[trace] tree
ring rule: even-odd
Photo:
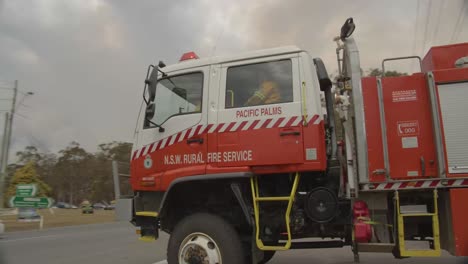
[[[37,163],[42,159],[41,155],[38,150],[35,146],[26,146],[24,150],[16,152],[16,156],[18,160],[18,163],[23,165],[31,161]]]
[[[382,70],[378,68],[370,68],[368,71],[368,75],[366,75],[372,77],[377,77],[382,76]],[[405,73],[396,71],[386,71],[385,73],[385,77],[395,77],[402,76],[406,76],[409,74]]]
[[[132,145],[131,143],[124,142],[120,142],[112,141],[112,142],[101,144],[98,147],[99,151],[95,155],[96,166],[96,170],[94,175],[93,184],[92,191],[93,189],[92,198],[95,201],[109,201],[113,200],[115,196],[113,186],[112,167],[111,161],[113,160],[123,162],[127,162],[130,160],[130,156]],[[122,183],[122,187],[126,186]],[[128,174],[128,171],[124,172]],[[122,167],[119,168],[123,169]]]
[[[10,183],[6,193],[6,200],[10,200],[10,197],[14,196],[16,192],[16,186],[19,184],[36,184],[38,188],[37,196],[49,196],[51,192],[51,187],[39,178],[39,176],[37,172],[35,163],[32,160],[25,165],[18,169],[16,171],[10,181]]]
[[[73,141],[64,149],[59,151],[59,155],[54,171],[54,176],[52,180],[55,187],[57,200],[68,200],[69,203],[74,204],[88,198],[91,192],[91,182],[93,174],[92,166],[94,161],[94,156],[81,147],[78,142]]]

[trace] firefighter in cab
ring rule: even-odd
[[[278,85],[276,82],[270,81],[263,81],[260,86],[258,90],[254,92],[254,93],[247,101],[244,106],[251,106],[271,104],[276,103],[280,103],[281,101],[281,96]]]

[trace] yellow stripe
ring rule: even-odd
[[[137,215],[135,216],[143,216],[154,217],[158,217],[158,212],[145,211],[142,211],[134,213]]]
[[[144,237],[140,237],[139,240],[145,242],[152,242],[156,240],[153,236],[142,236]]]

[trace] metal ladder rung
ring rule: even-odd
[[[405,214],[399,214],[403,217],[412,217],[427,216],[434,216],[437,214],[431,213],[409,213]]]
[[[289,201],[290,199],[291,198],[286,196],[284,197],[258,197],[254,200],[258,201],[262,201],[266,202],[270,201],[274,202],[272,201]]]

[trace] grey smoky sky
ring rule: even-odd
[[[282,0],[258,1],[208,0],[164,1],[59,0],[0,0],[0,72],[1,86],[7,86],[11,80],[19,79],[19,89],[24,92],[32,91],[36,94],[24,99],[15,118],[13,141],[13,152],[27,145],[34,145],[45,151],[56,152],[74,139],[91,151],[95,150],[97,144],[114,140],[131,142],[142,90],[147,65],[162,59],[168,64],[177,62],[183,52],[194,50],[201,57],[234,53],[248,50],[293,44],[309,51],[314,56],[322,57],[332,74],[335,68],[335,46],[332,39],[339,31],[341,25],[347,17],[354,17],[357,28],[354,35],[361,49],[361,61],[363,69],[379,66],[382,58],[415,54],[423,56],[429,46],[468,41],[468,0],[439,1],[433,0],[407,1],[286,1]],[[414,70],[412,63],[395,68],[407,71]],[[9,107],[5,101],[0,101],[0,110]]]

